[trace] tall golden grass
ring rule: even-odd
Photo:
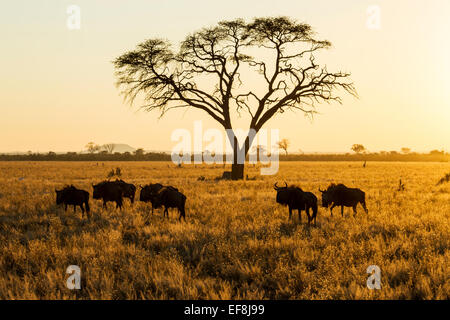
[[[277,176],[258,176],[259,168],[248,166],[246,172],[254,181],[213,181],[225,169],[220,165],[186,165],[180,168],[169,162],[108,162],[103,165],[92,162],[0,162],[0,299],[450,299],[450,293],[450,183],[436,186],[436,182],[450,170],[449,163],[392,163],[370,162],[365,169],[360,162],[283,162]],[[55,204],[55,189],[71,183],[92,193],[91,183],[102,181],[111,169],[121,167],[124,180],[137,185],[158,182],[178,187],[187,197],[187,222],[178,223],[178,212],[170,211],[170,219],[163,219],[161,209],[151,214],[150,205],[138,202],[131,206],[127,199],[123,211],[116,210],[112,202],[104,211],[100,201],[90,199],[92,218],[82,219],[79,207],[74,215],[72,207],[66,212]],[[276,181],[296,184],[320,197],[318,189],[336,181],[365,191],[369,213],[365,214],[360,206],[355,218],[350,207],[346,209],[343,218],[337,208],[331,218],[328,209],[320,208],[316,226],[308,226],[304,215],[301,224],[296,213],[294,221],[288,221],[287,208],[276,205],[273,185]],[[82,290],[66,289],[66,268],[70,265],[79,265],[82,273]],[[368,265],[378,265],[381,269],[381,290],[371,290],[366,287]],[[397,192],[399,178],[405,185],[406,191]],[[198,176],[204,176],[206,181],[197,181]]]

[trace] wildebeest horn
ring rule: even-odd
[[[322,191],[319,187],[319,192],[324,193],[326,191]]]
[[[277,190],[279,189],[279,186],[278,188],[277,183],[274,184],[274,189]]]
[[[287,189],[288,185],[284,180],[285,186]]]

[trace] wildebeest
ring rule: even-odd
[[[283,205],[287,205],[289,209],[289,219],[291,219],[293,209],[294,210],[298,210],[299,218],[301,222],[301,211],[304,210],[308,217],[308,225],[313,219],[316,224],[316,219],[318,208],[317,201],[317,197],[313,193],[304,191],[300,188],[295,186],[288,186],[286,182],[284,187],[278,187],[276,182],[273,188],[277,191],[276,202]],[[310,216],[309,210],[312,209],[312,216]]]
[[[162,206],[164,206],[163,216],[167,215],[169,218],[168,208],[177,208],[180,214],[179,218],[180,222],[182,217],[186,222],[185,213],[185,208],[186,196],[184,195],[175,188],[170,186],[164,186],[159,190],[155,193],[151,194],[151,198],[152,206],[157,209]]]
[[[56,205],[64,204],[65,208],[65,211],[67,211],[67,206],[72,204],[74,208],[74,212],[76,212],[76,206],[80,206],[82,212],[82,216],[84,216],[85,209],[88,217],[90,212],[89,201],[89,194],[87,191],[78,189],[72,185],[68,186],[61,190],[55,190],[56,194]]]
[[[322,207],[329,207],[331,204],[330,212],[332,217],[332,209],[336,206],[341,206],[341,214],[343,217],[344,206],[348,207],[352,207],[355,216],[357,212],[356,208],[358,203],[360,203],[367,214],[368,212],[365,201],[365,193],[361,190],[357,188],[349,188],[342,184],[331,184],[327,189],[323,191],[319,188],[319,190],[322,194]]]
[[[139,200],[145,202],[151,202],[152,204],[152,212],[153,214],[154,205],[152,201],[152,195],[156,194],[159,190],[163,188],[163,185],[159,183],[154,183],[156,184],[149,184],[144,186],[140,186],[141,188]]]
[[[122,188],[123,194],[122,192],[123,197],[129,198],[132,204],[133,202],[134,204],[135,195],[136,191],[136,187],[132,184],[126,183],[125,181],[116,179],[117,180],[113,182],[117,184]]]
[[[95,185],[92,183],[93,189],[93,199],[103,199],[103,207],[106,208],[106,202],[111,201],[116,202],[116,208],[122,208],[123,200],[123,188],[118,184],[114,182],[108,181],[104,181]]]

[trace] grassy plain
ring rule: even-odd
[[[365,169],[360,162],[282,162],[277,176],[260,176],[258,167],[247,166],[246,173],[257,180],[239,181],[213,181],[224,169],[222,165],[187,165],[179,168],[168,162],[89,162],[0,162],[0,299],[450,299],[450,183],[435,187],[436,182],[446,173],[450,172],[450,163],[399,163],[368,162]],[[147,204],[136,202],[132,207],[127,199],[124,210],[116,210],[111,202],[107,210],[102,209],[100,201],[90,200],[92,216],[89,220],[81,218],[81,212],[56,206],[54,189],[73,184],[92,193],[91,183],[102,181],[111,169],[121,167],[124,181],[140,185],[155,182],[177,186],[187,197],[187,223],[178,223],[178,212],[170,212],[170,220],[162,219],[161,209],[152,215]],[[338,207],[331,218],[328,209],[320,208],[316,226],[306,226],[306,219],[289,221],[287,209],[276,204],[273,185],[276,181],[296,184],[319,196],[318,188],[336,182],[364,189],[369,212],[367,216],[359,205],[358,215],[353,217],[351,208],[346,208],[343,218]],[[68,265],[79,265],[82,273],[82,289],[71,291],[65,287]],[[381,290],[369,290],[366,286],[368,265],[378,265],[381,269]],[[399,178],[405,183],[406,191],[397,192]],[[206,181],[197,181],[198,176],[204,176]]]

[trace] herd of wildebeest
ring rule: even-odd
[[[163,213],[163,217],[168,216],[168,208],[177,208],[180,215],[178,220],[185,219],[185,210],[186,196],[173,186],[165,186],[159,183],[155,183],[142,186],[138,186],[141,188],[139,200],[145,202],[150,202],[152,206],[152,214],[154,209],[164,207]],[[281,187],[275,183],[274,188],[277,192],[276,197],[276,202],[284,206],[288,206],[289,212],[289,219],[291,219],[293,210],[298,210],[299,219],[301,222],[301,211],[305,211],[308,218],[308,225],[314,220],[315,225],[318,209],[318,199],[313,193],[304,191],[299,187],[293,185],[289,187],[285,181],[285,186]],[[342,184],[332,184],[325,190],[320,190],[322,197],[322,206],[326,208],[330,207],[330,212],[332,216],[333,207],[340,206],[342,217],[344,213],[344,207],[352,207],[355,216],[357,211],[356,208],[359,202],[367,214],[368,212],[365,201],[365,194],[362,190],[355,188],[349,188]],[[137,188],[135,185],[126,182],[120,179],[113,181],[104,181],[93,186],[93,199],[103,200],[103,207],[106,208],[107,202],[116,202],[116,208],[122,208],[123,202],[123,198],[129,198],[133,204]],[[68,205],[73,205],[75,213],[77,206],[80,206],[83,217],[85,212],[88,218],[90,214],[89,199],[89,191],[77,189],[74,185],[70,185],[61,190],[56,190],[56,205],[64,204],[66,211]]]

